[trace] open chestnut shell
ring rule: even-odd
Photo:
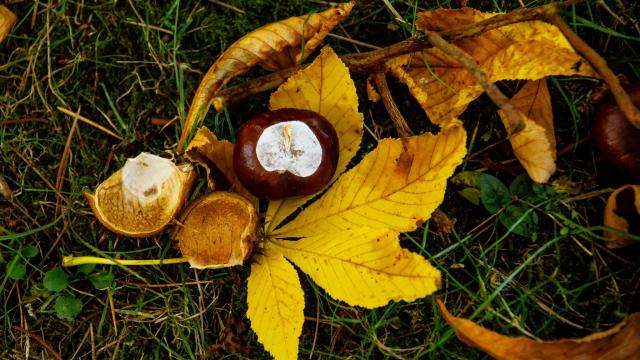
[[[596,142],[608,164],[621,173],[636,179],[640,181],[640,130],[632,125],[626,118],[613,98],[610,96],[597,106],[593,128],[593,134]],[[637,83],[626,89],[636,107],[640,107],[640,83]]]
[[[273,200],[314,194],[322,189],[331,179],[336,171],[339,155],[339,144],[337,134],[334,128],[321,114],[308,110],[284,108],[255,115],[240,128],[234,148],[233,161],[235,174],[248,191],[258,197]]]

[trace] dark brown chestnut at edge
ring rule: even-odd
[[[337,133],[331,124],[321,115],[313,111],[289,108],[284,108],[252,116],[239,130],[234,148],[233,159],[234,171],[241,183],[254,195],[258,197],[273,200],[314,194],[322,189],[331,179],[336,170],[339,154],[339,147]],[[297,120],[306,124],[313,132],[317,138],[323,150],[321,163],[318,169],[311,175],[307,177],[297,176],[287,171],[283,172],[267,171],[259,162],[256,152],[256,145],[263,132],[267,127],[281,122]]]
[[[620,173],[631,177],[640,180],[640,130],[632,125],[626,118],[613,98],[609,96],[598,105],[596,109],[593,130],[593,134],[597,144],[601,151],[607,163]],[[626,89],[636,107],[640,107],[640,83],[636,83]]]

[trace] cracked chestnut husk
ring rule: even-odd
[[[258,236],[258,214],[252,203],[238,194],[218,191],[200,197],[189,204],[181,214],[171,237],[177,242],[181,252],[193,268],[203,269],[208,268],[221,268],[239,265],[250,257],[254,242]]]
[[[331,124],[321,115],[313,111],[288,108],[284,108],[255,115],[240,128],[234,148],[233,163],[235,173],[242,184],[255,196],[272,200],[310,195],[316,193],[325,187],[332,178],[336,170],[339,156],[339,145],[337,133]]]
[[[170,160],[147,153],[142,153],[136,157],[128,159],[123,167],[98,186],[93,194],[85,192],[86,197],[97,219],[108,229],[121,235],[132,237],[146,237],[155,235],[163,231],[174,219],[178,212],[182,208],[196,178],[197,173],[191,164],[182,164],[177,166]]]

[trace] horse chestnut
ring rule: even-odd
[[[640,129],[634,127],[626,118],[613,98],[609,97],[597,106],[596,111],[593,129],[593,134],[597,144],[601,151],[606,161],[615,169],[636,179],[640,179]],[[640,82],[626,89],[636,107],[640,107]]]
[[[233,159],[234,170],[241,183],[255,196],[274,200],[291,197],[310,195],[321,190],[332,178],[337,166],[339,154],[339,147],[337,133],[331,124],[321,115],[313,111],[288,108],[283,108],[254,116],[240,128],[234,148]]]

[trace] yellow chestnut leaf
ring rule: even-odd
[[[0,41],[1,43],[8,34],[11,30],[17,19],[16,15],[3,5],[0,4]]]
[[[359,148],[363,131],[363,114],[358,111],[358,101],[354,83],[349,74],[348,69],[330,47],[325,47],[310,66],[294,75],[286,82],[271,96],[269,106],[272,111],[281,108],[293,108],[311,110],[323,115],[335,128],[339,140],[340,154],[337,169],[332,181],[336,179],[345,169]],[[268,223],[268,231],[272,230],[299,207],[308,201],[312,196],[270,202],[267,212],[266,219]]]
[[[509,138],[515,155],[526,170],[533,181],[540,183],[547,182],[556,169],[555,161],[556,157],[556,146],[551,103],[547,84],[545,79],[527,82],[510,101],[517,111],[524,115],[524,129]],[[498,112],[507,130],[511,132],[506,116],[502,110]]]
[[[527,21],[484,32],[480,35],[457,41],[454,44],[470,54],[494,82],[502,80],[535,80],[554,75],[567,75],[597,76],[585,60],[577,54],[558,29],[547,23],[540,21]],[[405,84],[426,112],[432,123],[439,124],[461,114],[466,108],[468,104],[482,94],[483,90],[475,78],[456,61],[437,49],[427,49],[421,52],[405,55],[391,60],[387,65],[388,69]],[[448,30],[483,20],[492,17],[495,13],[485,13],[469,8],[460,9],[438,9],[420,14],[416,25],[419,29],[440,30]]]
[[[212,190],[215,188],[212,171],[216,168],[221,172],[232,185],[232,190],[241,195],[251,202],[257,209],[258,205],[258,199],[247,191],[238,179],[233,170],[233,150],[234,146],[231,142],[224,140],[219,140],[207,127],[201,127],[189,144],[185,152],[185,157],[192,161],[202,165],[206,170],[209,189]]]
[[[269,70],[276,70],[294,65],[304,60],[320,43],[333,28],[348,16],[354,5],[353,3],[344,3],[319,13],[294,17],[263,26],[250,32],[231,45],[212,65],[202,80],[196,92],[187,116],[177,149],[182,150],[182,145],[194,127],[205,115],[209,104],[215,93],[236,76],[243,74],[256,65],[260,65]]]
[[[446,124],[438,135],[427,133],[422,135],[398,139],[385,139],[355,167],[341,177],[323,196],[301,212],[295,219],[269,234],[282,238],[291,237],[305,237],[323,234],[336,234],[364,227],[373,228],[386,228],[401,232],[414,230],[425,221],[443,200],[447,181],[466,154],[466,133],[459,120],[453,120]]]
[[[251,273],[248,280],[248,291],[247,298],[248,306],[247,315],[251,323],[251,327],[264,347],[277,359],[297,359],[299,338],[304,320],[304,294],[296,270],[283,256],[277,248],[267,247],[263,255],[256,256],[251,267]]]
[[[400,247],[400,243],[397,232],[389,229],[376,229],[358,228],[353,230],[334,233],[326,233],[297,241],[275,240],[273,244],[290,260],[333,297],[354,306],[373,308],[386,305],[390,301],[412,301],[430,294],[440,287],[440,273],[423,257]]]

